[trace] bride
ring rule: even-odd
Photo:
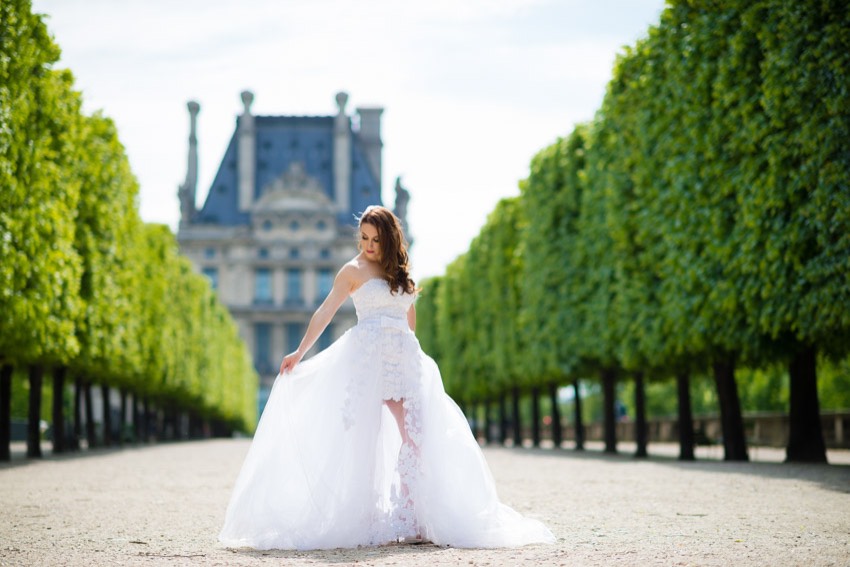
[[[338,272],[331,292],[313,316],[298,349],[284,358],[232,494],[219,540],[228,546],[262,549],[324,549],[425,541],[453,547],[502,547],[554,541],[553,535],[541,522],[524,517],[498,500],[494,483],[482,453],[461,411],[445,392],[436,363],[421,350],[415,335],[415,285],[408,272],[408,258],[400,222],[388,209],[373,205],[359,219],[359,253]],[[359,322],[328,348],[305,362],[300,362],[349,295],[353,300]]]

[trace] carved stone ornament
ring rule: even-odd
[[[297,211],[308,212],[317,212],[332,211],[334,206],[331,200],[325,193],[320,182],[316,179],[306,174],[303,163],[297,161],[293,161],[286,172],[264,187],[260,197],[255,203],[253,209],[256,214],[280,213]]]

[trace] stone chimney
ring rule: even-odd
[[[350,210],[351,170],[351,126],[350,119],[344,110],[348,100],[348,94],[340,91],[336,96],[336,101],[338,108],[338,112],[335,118],[334,133],[333,172],[334,177],[335,199],[338,213],[346,213]]]
[[[374,175],[379,187],[379,195],[382,184],[382,143],[380,131],[381,129],[381,115],[384,109],[380,107],[361,107],[356,109],[360,119],[359,137],[365,151],[368,164]]]
[[[410,200],[410,192],[402,185],[400,175],[395,180],[395,204],[393,212],[401,222],[403,231],[408,244],[408,250],[412,247],[414,239],[410,233],[407,218],[407,214],[408,204]]]
[[[254,97],[253,93],[249,91],[242,91],[241,96],[244,107],[243,113],[239,116],[238,129],[238,175],[239,211],[246,211],[250,209],[254,201],[256,166],[256,135],[255,120],[250,110]]]
[[[196,210],[195,206],[197,182],[198,160],[196,128],[198,114],[201,106],[195,101],[189,101],[187,105],[190,116],[190,126],[188,160],[186,177],[184,183],[179,186],[178,197],[179,197],[181,212],[181,224],[187,224],[191,222]]]

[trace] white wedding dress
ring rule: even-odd
[[[219,540],[227,546],[261,549],[323,549],[378,545],[417,535],[436,544],[459,547],[503,547],[554,541],[552,533],[539,521],[525,518],[498,500],[494,482],[482,453],[462,412],[445,392],[436,363],[422,351],[407,323],[407,312],[415,296],[391,292],[385,280],[371,278],[352,294],[359,322],[326,350],[296,366],[292,373],[277,377],[232,494]],[[403,443],[397,423],[382,400],[402,400],[408,441]]]

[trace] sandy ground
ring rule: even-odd
[[[649,460],[637,460],[628,455],[606,456],[596,452],[485,448],[502,500],[524,513],[545,521],[558,538],[557,544],[494,550],[468,550],[415,545],[310,552],[229,550],[216,541],[231,488],[250,441],[242,439],[175,443],[120,450],[101,450],[35,461],[19,458],[0,466],[0,565],[361,565],[658,565],[850,565],[850,464],[790,465],[762,461],[781,460],[781,452],[761,448],[754,456],[763,462],[729,463],[707,460],[684,464],[660,455],[676,453],[662,448]],[[830,462],[850,463],[847,452],[830,454]]]

